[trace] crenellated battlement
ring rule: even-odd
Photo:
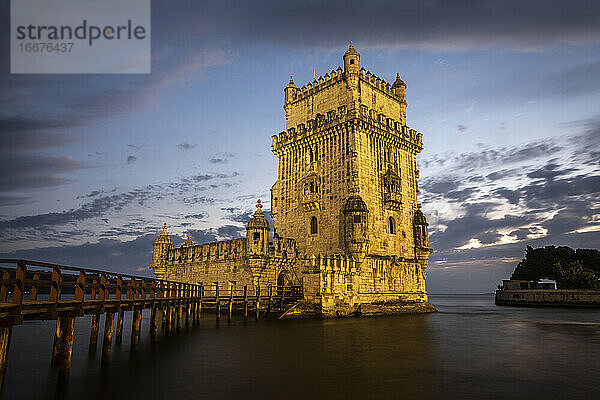
[[[337,69],[316,78],[300,87],[292,87],[291,96],[287,101],[292,104],[304,100],[333,85],[340,82],[344,82],[347,74],[343,72],[342,68],[338,67]],[[369,85],[383,94],[388,96],[395,101],[400,101],[404,100],[394,89],[393,85],[362,67],[359,72],[359,77],[361,81]]]
[[[359,72],[359,77],[361,81],[369,85],[373,88],[395,100],[395,101],[406,102],[405,96],[400,95],[400,92],[394,91],[394,85],[377,76],[369,71],[361,68]]]
[[[277,135],[272,135],[272,147],[273,151],[277,151],[282,147],[313,135],[313,134],[325,132],[339,124],[357,119],[367,123],[410,144],[422,150],[422,134],[410,128],[399,121],[362,104],[357,112],[353,110],[347,113],[346,106],[341,106],[336,109],[333,109],[323,114],[317,114],[316,118],[310,119],[306,122],[281,132]]]
[[[177,248],[172,248],[168,250],[162,262],[175,265],[178,264],[210,262],[219,261],[237,261],[246,259],[248,256],[247,237],[195,245],[188,242]],[[276,237],[269,244],[267,253],[269,257],[277,257],[296,256],[297,252],[295,239]]]
[[[337,70],[332,70],[331,73],[327,73],[323,76],[320,76],[300,87],[293,86],[291,93],[291,97],[287,98],[289,103],[293,103],[301,101],[337,83],[344,81],[344,74],[342,68],[338,66]]]
[[[238,260],[245,257],[247,253],[246,242],[246,238],[240,238],[229,240],[196,245],[188,245],[184,244],[180,247],[171,249],[167,255],[167,260],[173,264],[194,262]]]

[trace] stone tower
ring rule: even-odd
[[[248,223],[246,237],[194,246],[190,238],[179,248],[174,248],[165,226],[155,242],[151,267],[159,278],[235,287],[242,285],[301,285],[304,301],[296,305],[293,312],[302,315],[336,316],[341,315],[431,311],[425,287],[425,275],[429,254],[427,222],[417,203],[418,175],[416,157],[422,150],[422,135],[406,125],[406,85],[398,74],[391,84],[360,67],[361,56],[351,43],[342,58],[344,69],[340,67],[298,88],[292,77],[283,90],[286,130],[272,137],[272,149],[278,160],[278,178],[271,190],[271,214],[275,224],[273,240],[269,243],[269,227],[259,199],[256,211]]]
[[[278,235],[295,239],[299,249],[309,257],[330,254],[357,260],[360,271],[345,277],[346,287],[372,293],[385,290],[402,292],[412,291],[425,293],[425,273],[429,252],[425,218],[417,206],[418,176],[416,157],[422,150],[422,134],[406,127],[406,85],[397,74],[393,85],[360,67],[360,55],[351,43],[343,58],[344,69],[339,68],[298,88],[292,78],[284,90],[284,108],[286,116],[286,131],[274,136],[272,148],[278,159],[278,178],[272,189],[272,215]]]
[[[273,150],[279,160],[278,179],[272,189],[272,214],[278,235],[296,238],[299,246],[305,248],[308,253],[342,252],[349,251],[348,234],[355,231],[354,221],[364,218],[366,229],[361,240],[368,244],[371,253],[415,258],[413,220],[416,209],[417,179],[416,155],[422,150],[422,135],[405,126],[406,86],[398,74],[393,86],[360,67],[360,56],[352,44],[343,57],[344,70],[338,69],[298,89],[291,79],[285,90],[286,131],[274,139]],[[345,205],[352,198],[352,203],[366,203],[363,217],[349,216]]]

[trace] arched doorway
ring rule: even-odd
[[[288,284],[289,279],[286,271],[281,271],[283,272],[280,272],[277,278],[277,294],[281,296],[283,292],[283,288]]]

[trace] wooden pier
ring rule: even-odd
[[[32,261],[11,259],[0,259],[0,386],[1,390],[7,365],[7,358],[13,326],[32,320],[57,320],[51,362],[57,369],[59,383],[66,383],[69,379],[75,319],[91,313],[92,319],[90,331],[89,352],[96,353],[101,315],[105,317],[101,361],[104,365],[110,361],[113,339],[118,344],[122,344],[124,311],[132,311],[130,350],[136,352],[139,343],[143,309],[151,310],[149,330],[151,342],[156,342],[160,329],[166,337],[177,331],[198,323],[201,313],[207,310],[215,312],[217,321],[224,312],[229,322],[234,310],[241,312],[246,319],[251,312],[259,320],[261,311],[266,315],[285,312],[285,307],[302,298],[302,287],[250,286],[221,288],[218,284],[186,283],[162,280],[92,269],[72,267]],[[115,328],[115,314],[117,319]]]

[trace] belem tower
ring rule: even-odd
[[[406,125],[406,84],[397,76],[391,85],[360,66],[360,55],[351,43],[343,58],[343,66],[298,88],[292,78],[284,89],[285,131],[272,136],[272,150],[278,159],[278,177],[271,189],[271,213],[274,223],[274,232],[270,241],[270,229],[259,199],[256,211],[248,223],[246,237],[199,245],[194,244],[189,236],[181,247],[175,248],[165,226],[154,243],[151,268],[158,278],[229,288],[236,285],[301,285],[304,299],[298,313],[319,316],[364,315],[411,311],[434,311],[428,301],[425,282],[429,252],[427,222],[417,201],[419,171],[416,164],[416,155],[422,151],[422,135]]]

